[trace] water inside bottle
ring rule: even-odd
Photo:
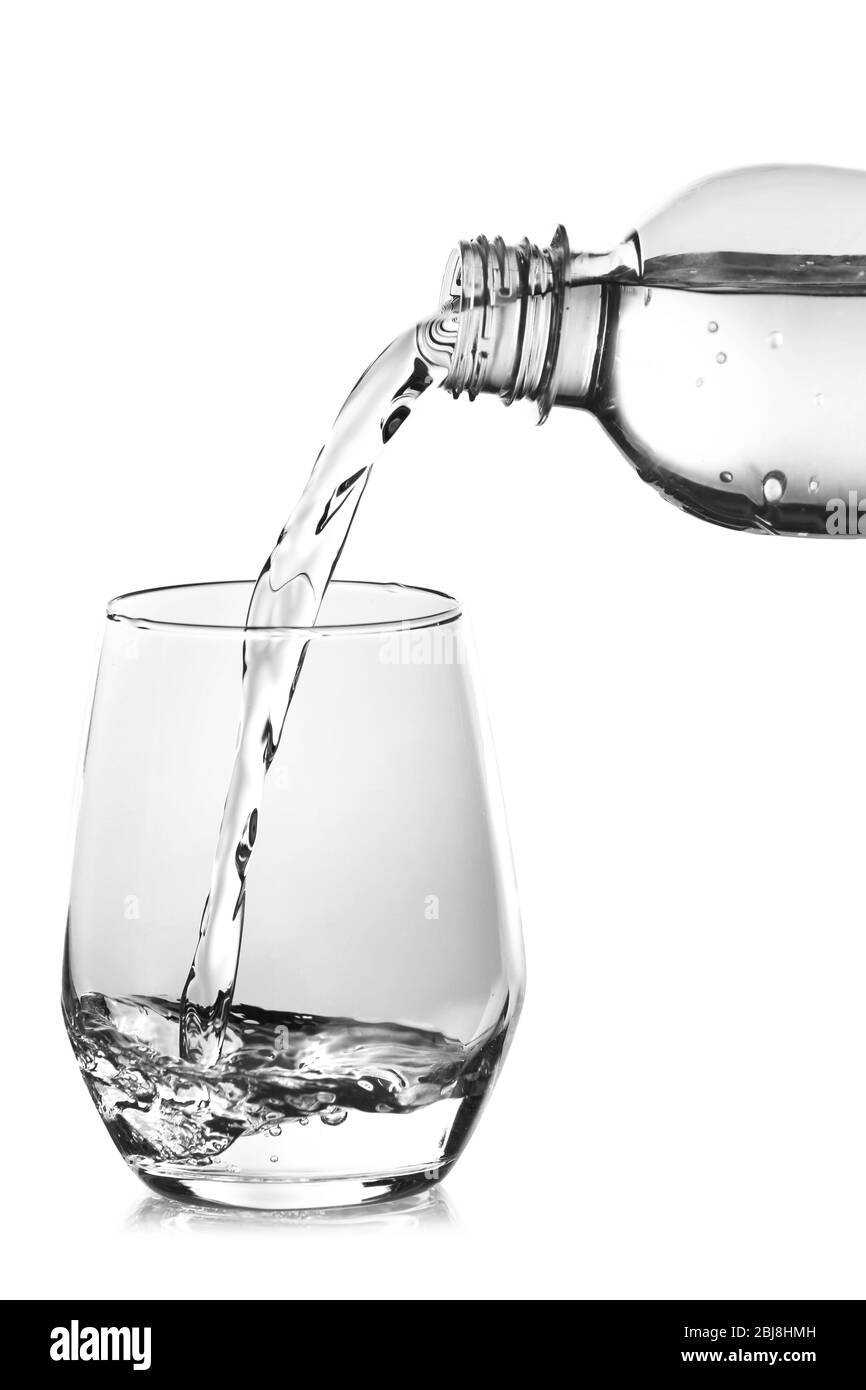
[[[674,257],[648,266],[640,283],[613,285],[609,290],[607,337],[601,358],[594,411],[644,480],[689,512],[721,525],[770,533],[822,536],[858,535],[858,507],[866,498],[863,440],[866,436],[866,395],[861,386],[866,356],[866,262],[862,257]]]

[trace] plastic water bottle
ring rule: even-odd
[[[866,534],[866,172],[808,166],[767,166],[725,173],[700,182],[677,197],[606,255],[573,252],[561,226],[547,248],[480,238],[462,244],[452,255],[443,286],[444,304],[458,310],[458,339],[446,385],[454,394],[495,392],[507,403],[524,398],[537,402],[542,421],[554,405],[592,411],[643,479],[689,513],[730,528],[774,533],[843,536]]]

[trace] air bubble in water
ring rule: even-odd
[[[279,1156],[275,1154],[269,1155],[269,1161],[272,1163],[277,1163],[279,1160]]]
[[[698,377],[696,381],[696,385],[699,389],[703,386],[704,382],[702,377]]]
[[[772,332],[768,335],[767,342],[770,349],[780,349],[783,345],[784,340],[783,333],[777,330]]]
[[[733,474],[729,471],[725,470],[720,473],[720,480],[724,483],[731,483],[733,480]]]
[[[282,1132],[281,1128],[278,1126],[273,1126],[268,1131],[269,1135],[276,1138],[281,1136]]]
[[[727,361],[727,354],[721,350],[720,352],[716,354],[716,362],[721,365]]]
[[[309,1124],[309,1116],[305,1115],[300,1117],[298,1122],[301,1126],[305,1126]]]
[[[374,1089],[373,1085],[371,1082],[364,1080],[359,1080],[358,1083],[359,1088],[372,1092]]]
[[[714,334],[718,331],[719,325],[715,320],[710,320],[707,325],[707,330],[709,333]]]
[[[819,481],[816,477],[812,477],[810,480],[808,485],[810,493],[814,494],[818,492],[820,486]]]
[[[783,473],[777,471],[767,474],[763,480],[763,493],[765,501],[772,504],[781,501],[788,483]]]
[[[343,1108],[335,1105],[330,1107],[320,1115],[321,1122],[326,1125],[334,1127],[343,1123],[347,1118],[347,1111]]]

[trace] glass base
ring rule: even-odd
[[[151,1190],[164,1197],[213,1206],[259,1210],[320,1210],[339,1207],[368,1205],[418,1193],[440,1182],[453,1165],[453,1161],[445,1161],[435,1166],[416,1171],[377,1175],[324,1176],[290,1180],[273,1177],[251,1177],[237,1178],[227,1174],[190,1175],[167,1164],[159,1168],[137,1169],[138,1175]]]

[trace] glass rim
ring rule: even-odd
[[[441,602],[441,607],[434,606],[434,611],[399,618],[356,622],[328,622],[305,625],[249,626],[235,622],[202,622],[150,617],[143,613],[123,611],[131,602],[185,590],[190,592],[244,586],[252,592],[255,581],[251,579],[196,581],[131,591],[112,598],[105,607],[108,621],[127,624],[139,630],[151,630],[170,633],[190,632],[208,634],[253,634],[261,636],[305,633],[311,638],[317,637],[390,633],[445,626],[462,617],[462,606],[453,596],[427,586],[409,585],[394,581],[332,580],[328,587],[328,593],[337,590],[396,591]]]

